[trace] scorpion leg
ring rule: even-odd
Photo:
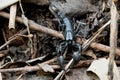
[[[57,55],[57,59],[60,66],[64,71],[64,59],[62,53],[63,55],[64,51],[66,48],[67,47],[65,42],[61,42],[59,46],[58,45],[56,49]]]
[[[81,45],[79,44],[74,44],[73,47],[74,47],[73,50],[73,65],[75,65],[79,62],[81,54],[80,55],[81,49]]]

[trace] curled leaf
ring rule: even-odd
[[[92,79],[97,80],[108,80],[108,71],[109,59],[102,58],[102,59],[97,60],[93,61],[89,68],[88,67],[87,73]],[[113,80],[119,80],[120,79],[120,75],[117,67],[115,63],[114,64],[114,68],[113,69],[114,73],[114,77]]]

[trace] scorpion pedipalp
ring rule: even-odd
[[[73,65],[75,65],[79,62],[81,54],[80,55],[81,49],[81,45],[76,43],[72,46],[76,48],[76,51],[74,48],[72,52],[73,52]]]

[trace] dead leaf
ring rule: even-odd
[[[43,63],[42,64],[38,64],[41,69],[42,67],[43,71],[48,72],[49,72],[53,73],[54,71],[54,70],[50,65]]]
[[[107,80],[108,75],[108,71],[109,59],[102,58],[102,59],[97,60],[93,61],[89,68],[88,67],[87,73],[91,78],[93,80]],[[120,75],[117,67],[115,63],[114,64],[114,76],[113,80],[119,80],[120,79]]]

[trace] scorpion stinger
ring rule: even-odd
[[[61,13],[62,12],[58,10],[56,6],[58,6],[54,3],[52,3],[49,7],[50,10],[56,18],[58,18],[62,24],[63,25],[59,24],[62,25],[59,27],[64,28],[63,33],[65,40],[64,40],[57,46],[56,50],[58,62],[62,69],[64,70],[64,62],[63,53],[65,52],[66,48],[69,48],[73,50],[71,50],[73,54],[73,65],[78,63],[78,62],[80,59],[81,45],[77,43],[75,43],[75,34],[71,20],[66,16],[65,15]]]

